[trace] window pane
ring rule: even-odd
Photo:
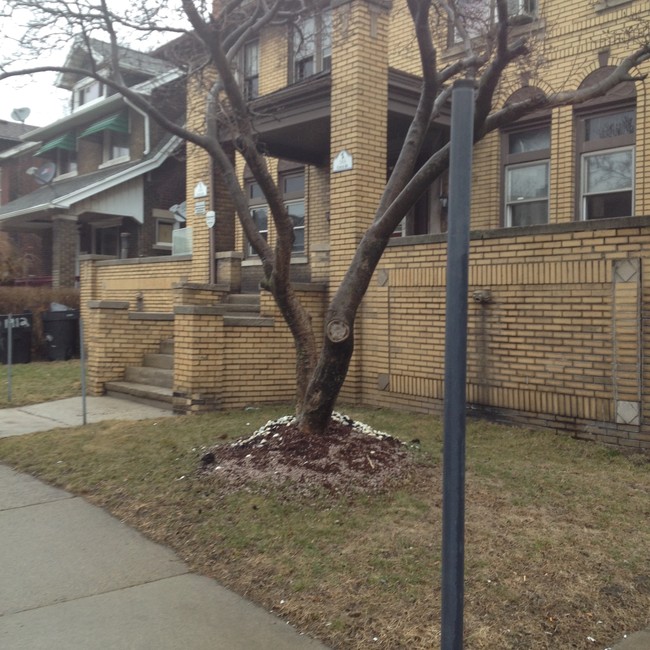
[[[298,60],[315,54],[315,21],[313,16],[304,19],[298,24],[294,32],[294,46],[295,58]]]
[[[172,242],[173,223],[158,221],[158,228],[157,243],[171,244]]]
[[[586,141],[590,141],[627,135],[634,135],[635,131],[635,110],[629,110],[613,114],[594,117],[585,120],[585,137]]]
[[[601,193],[632,188],[633,170],[633,151],[630,149],[621,151],[584,155],[586,180],[585,188],[587,193]]]
[[[257,76],[259,68],[258,59],[258,42],[253,42],[245,45],[244,56],[244,73],[246,77]]]
[[[284,177],[283,192],[285,194],[291,194],[304,193],[304,174],[299,174],[291,175]]]
[[[266,239],[266,234],[268,230],[267,211],[266,207],[262,207],[251,210],[251,215],[256,226],[259,232],[265,235]]]
[[[509,153],[512,154],[543,150],[550,148],[550,127],[543,127],[538,129],[533,129],[521,132],[513,133],[509,134],[508,142],[509,144]]]
[[[537,201],[535,202],[529,202],[518,204],[513,204],[509,206],[510,221],[510,225],[515,227],[522,226],[542,225],[548,222],[548,201]]]
[[[493,12],[492,2],[489,0],[457,0],[456,5],[456,11],[457,21],[463,25],[469,37],[473,38],[487,32],[492,22]],[[454,42],[462,41],[462,36],[454,30]]]
[[[249,198],[251,199],[262,198],[263,194],[261,188],[258,183],[251,183],[249,186]]]
[[[616,192],[608,194],[591,195],[585,197],[585,219],[595,219],[632,216],[632,191],[625,192]]]
[[[538,198],[548,198],[548,162],[533,164],[507,168],[506,172],[507,176],[507,202],[528,200]]]

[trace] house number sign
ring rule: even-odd
[[[332,170],[334,173],[346,171],[353,169],[353,159],[351,154],[347,150],[343,150],[333,159]]]
[[[206,224],[208,228],[213,228],[216,222],[216,215],[214,211],[210,210],[206,214],[205,218]]]
[[[201,181],[195,185],[193,196],[195,199],[199,198],[203,198],[207,197],[208,193],[208,188],[206,184]]]

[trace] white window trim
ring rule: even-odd
[[[631,192],[631,198],[632,214],[627,216],[633,216],[634,212],[635,200],[636,159],[636,158],[636,145],[625,145],[627,146],[612,148],[607,148],[600,150],[584,152],[580,156],[580,221],[588,221],[586,214],[586,197],[627,192]],[[586,174],[586,159],[591,156],[615,153],[624,151],[632,151],[632,163],[631,188],[615,190],[608,192],[586,192],[587,175]]]
[[[73,99],[74,105],[73,112],[104,100],[107,96],[107,85],[94,78],[86,78],[74,85],[73,92]],[[99,96],[81,104],[78,103],[79,91],[83,90],[93,85],[94,83],[98,83],[102,85],[102,92]]]
[[[508,164],[504,168],[504,203],[505,227],[517,227],[512,225],[512,213],[510,209],[510,205],[520,205],[526,203],[538,203],[545,200],[547,204],[547,219],[546,223],[549,223],[550,217],[549,211],[550,199],[550,158],[542,158],[528,162]],[[510,177],[508,171],[514,169],[542,165],[543,163],[546,166],[547,194],[545,199],[540,198],[526,199],[519,201],[508,201]]]

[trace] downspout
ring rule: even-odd
[[[134,110],[144,117],[145,123],[145,147],[142,155],[147,155],[150,151],[150,115],[132,103],[128,98],[124,98],[125,103]]]

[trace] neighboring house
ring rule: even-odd
[[[471,224],[468,398],[474,412],[634,449],[650,450],[650,404],[643,383],[650,374],[650,336],[645,323],[650,302],[650,194],[646,161],[650,159],[647,90],[650,60],[640,67],[637,81],[624,84],[600,100],[533,115],[487,137],[475,147]],[[405,3],[352,0],[315,15],[301,26],[300,37],[275,25],[245,47],[239,74],[258,118],[256,128],[295,220],[296,243],[291,269],[319,332],[327,299],[339,282],[373,213],[416,106],[419,92],[418,60]],[[167,338],[174,338],[174,360],[166,398],[181,412],[291,399],[294,393],[292,340],[269,295],[258,291],[261,269],[236,222],[231,202],[203,153],[192,152],[187,165],[187,223],[194,228],[192,259],[167,260],[167,268],[87,261],[81,276],[91,349],[91,387],[94,391],[117,390],[125,370]],[[356,322],[356,349],[341,400],[428,411],[440,409],[443,388],[447,181],[438,180],[402,222],[381,261]],[[516,28],[543,36],[544,49],[535,84],[527,75],[507,77],[499,92],[501,105],[523,95],[594,83],[634,47],[628,31],[650,18],[648,4],[640,0],[571,3],[547,0],[542,15],[534,1],[509,3]],[[270,242],[274,235],[265,202],[252,176],[239,164],[254,219]],[[461,52],[452,28],[445,30],[441,56],[451,63]],[[449,139],[449,118],[443,114],[431,129],[431,148]],[[128,352],[104,335],[108,330],[124,332],[130,343]],[[216,211],[216,226],[208,229],[203,218],[209,208]],[[167,284],[150,280],[165,274]]]
[[[0,154],[0,168],[15,167],[24,172],[8,187],[12,199],[0,207],[0,229],[12,233],[31,232],[41,238],[44,255],[43,265],[54,286],[74,286],[79,274],[79,254],[91,254],[116,257],[168,255],[172,252],[172,232],[180,225],[168,208],[183,202],[185,191],[183,145],[178,139],[167,134],[146,115],[96,80],[66,73],[58,76],[57,86],[70,91],[70,114],[44,127],[31,130],[21,136],[22,144]],[[153,97],[171,119],[184,119],[184,86],[180,83],[181,73],[165,60],[122,47],[119,59],[123,78],[129,87]],[[83,48],[73,46],[65,65],[83,68],[88,65]],[[93,57],[101,71],[109,54],[108,45],[93,40]]]

